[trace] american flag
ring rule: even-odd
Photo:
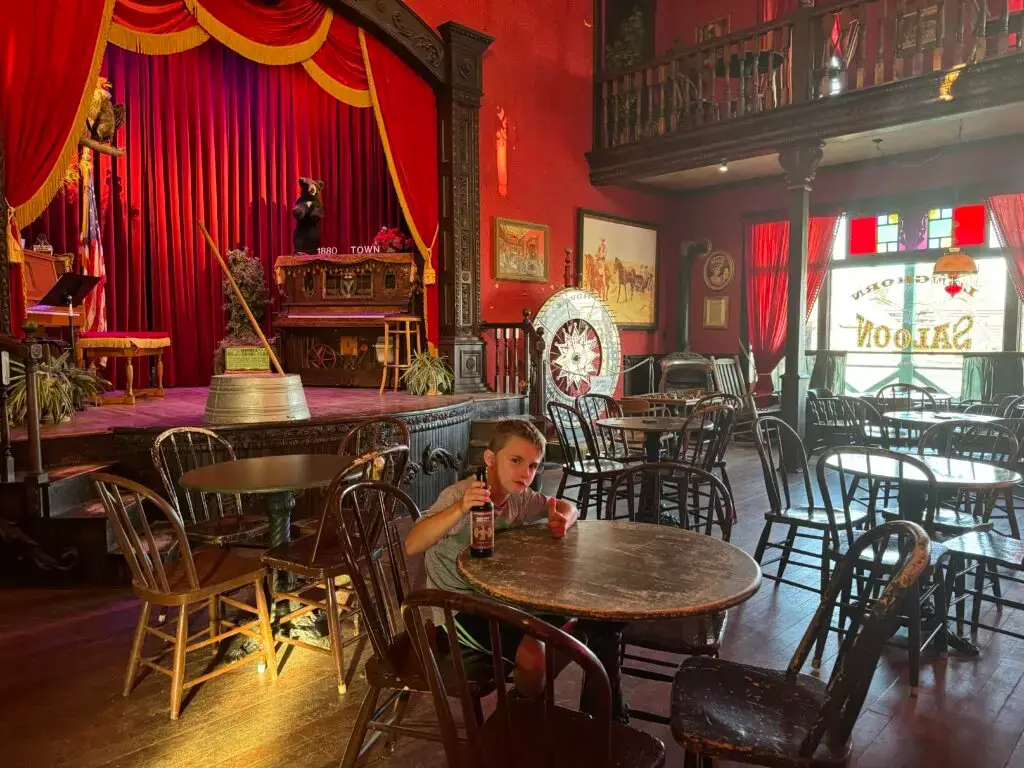
[[[82,224],[79,251],[83,273],[101,278],[93,291],[86,297],[83,308],[84,314],[83,329],[89,331],[107,331],[105,288],[105,269],[99,222],[99,215],[94,186],[91,175],[83,168],[84,204],[85,214]],[[82,153],[90,151],[86,148]]]

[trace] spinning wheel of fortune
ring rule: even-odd
[[[567,288],[552,295],[539,310],[534,321],[536,327],[543,328],[546,347],[547,371],[546,388],[551,398],[572,405],[578,396],[590,393],[612,396],[616,389],[621,371],[621,351],[619,331],[606,304],[594,294],[578,288]]]
[[[321,343],[314,343],[307,352],[306,357],[306,364],[308,368],[326,369],[335,367],[337,363],[337,355],[331,346]]]

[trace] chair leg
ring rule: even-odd
[[[262,640],[263,663],[273,682],[277,680],[277,669],[275,643],[273,635],[273,627],[268,608],[268,604],[264,590],[264,577],[260,576],[254,583],[254,589],[255,593]]]
[[[581,485],[579,495],[579,505],[580,519],[586,520],[588,515],[591,485],[591,481],[588,479],[581,479]]]
[[[345,669],[343,640],[336,589],[332,579],[328,578],[325,584],[327,600],[327,615],[332,657],[334,662],[338,679],[338,690],[340,694],[345,694],[347,690],[345,679]]]
[[[972,602],[971,629],[972,638],[976,638],[979,627],[981,606],[983,602],[981,598],[985,588],[987,565],[986,561],[981,560],[976,562],[976,571],[974,588],[975,592]]]
[[[208,603],[209,625],[209,637],[211,638],[220,633],[220,623],[219,616],[220,606],[219,595],[215,595],[210,598]]]
[[[568,477],[567,473],[563,469],[563,473],[557,490],[555,496],[558,499],[563,499]]]
[[[151,604],[144,601],[142,607],[133,640],[130,657],[125,679],[123,693],[125,697],[129,696],[134,685],[140,657],[145,638],[145,629],[148,625],[151,612]]]
[[[171,720],[177,720],[180,712],[184,689],[185,664],[188,635],[188,605],[181,605],[179,609],[176,635],[174,643],[170,714]]]
[[[352,729],[352,733],[344,754],[341,764],[341,768],[355,768],[365,740],[368,729],[368,725],[376,708],[381,689],[374,687],[370,687],[365,696]]]
[[[782,579],[785,570],[789,562],[791,551],[795,544],[795,538],[798,530],[798,526],[791,524],[786,540],[779,563],[777,573],[779,579]]]
[[[763,558],[765,550],[769,541],[770,534],[772,527],[772,521],[766,521],[756,548],[754,559],[760,564]]]
[[[907,592],[908,622],[909,679],[912,696],[916,696],[919,685],[921,646],[921,612],[920,581]],[[943,615],[939,620],[946,620]]]

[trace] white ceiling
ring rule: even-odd
[[[830,139],[825,142],[822,166],[833,166],[876,158],[901,154],[949,145],[992,139],[1024,131],[1024,103],[1014,103],[962,115],[903,125]],[[728,161],[728,172],[721,172],[717,165],[660,175],[643,180],[642,184],[665,190],[690,190],[747,180],[781,175],[777,152],[755,157]]]

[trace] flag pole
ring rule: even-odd
[[[203,223],[199,221],[199,228],[227,278],[238,300],[242,306],[255,332],[261,341],[279,375],[285,375],[281,365],[258,323],[252,313],[245,299],[220,253]]]

